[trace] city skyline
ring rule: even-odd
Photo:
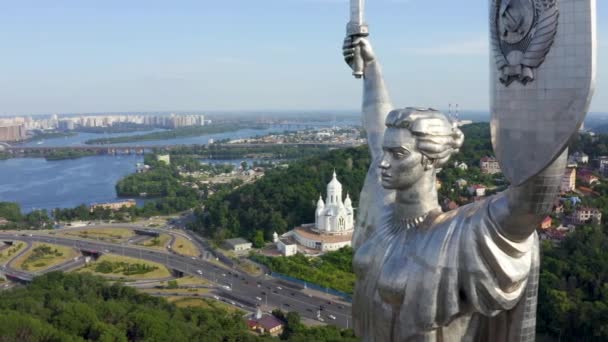
[[[347,0],[271,0],[255,3],[238,0],[217,3],[144,1],[88,3],[67,0],[52,4],[40,1],[0,4],[0,33],[5,43],[0,49],[5,61],[0,67],[3,77],[0,81],[0,116],[43,114],[119,112],[267,110],[356,110],[361,89],[360,81],[354,80],[342,59],[340,50],[348,15]],[[462,110],[487,111],[489,107],[487,23],[488,3],[470,8],[451,2],[408,0],[367,1],[367,20],[370,25],[372,42],[382,63],[395,106],[429,106],[446,109],[449,103],[459,103]],[[608,57],[608,24],[600,19],[608,17],[608,6],[598,0],[598,62]],[[599,66],[596,95],[590,109],[594,112],[608,112],[608,92],[603,85],[608,82],[608,70]]]

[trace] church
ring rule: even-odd
[[[275,232],[273,239],[279,250],[283,255],[288,256],[300,252],[304,254],[320,254],[329,251],[337,250],[345,246],[350,246],[354,227],[354,211],[351,200],[348,194],[344,200],[343,198],[342,184],[338,181],[336,173],[334,171],[332,180],[327,184],[326,198],[324,202],[320,194],[315,213],[315,222],[297,227],[279,237]]]

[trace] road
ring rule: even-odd
[[[182,256],[163,251],[146,249],[141,247],[49,235],[39,235],[25,236],[13,234],[0,233],[0,240],[18,240],[28,242],[41,242],[69,246],[81,250],[96,251],[102,253],[110,253],[147,260],[163,264],[169,268],[189,275],[200,276],[218,285],[217,295],[243,305],[260,304],[266,309],[279,308],[285,311],[297,311],[303,318],[316,319],[318,310],[323,306],[321,313],[324,322],[344,328],[351,327],[352,323],[350,305],[346,303],[335,303],[324,298],[306,294],[302,292],[294,285],[293,289],[287,287],[286,283],[267,276],[257,278],[233,269],[222,268],[199,258]],[[330,315],[337,319],[329,319]]]

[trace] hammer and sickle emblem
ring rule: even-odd
[[[499,13],[504,23],[504,27],[503,36],[507,36],[511,33],[523,34],[525,32],[520,32],[524,23],[525,17],[521,10],[523,9],[519,0],[505,0],[502,4],[501,8]]]

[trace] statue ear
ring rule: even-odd
[[[423,166],[425,171],[427,171],[433,168],[434,166],[434,161],[429,158],[423,154],[421,162]]]

